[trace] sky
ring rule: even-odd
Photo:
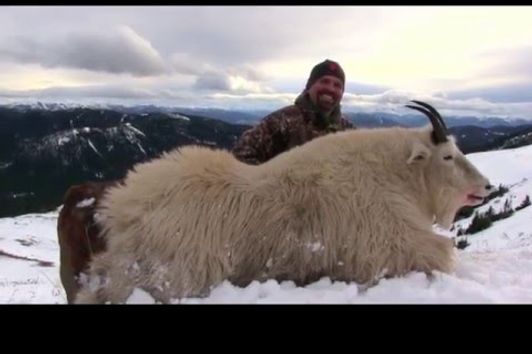
[[[254,282],[245,287],[237,287],[226,281],[214,287],[210,294],[204,298],[175,299],[174,303],[189,304],[280,304],[369,304],[396,303],[403,304],[478,303],[482,304],[503,303],[519,303],[532,304],[532,205],[516,212],[509,218],[497,221],[489,228],[466,237],[470,245],[462,250],[456,250],[456,269],[449,274],[436,272],[432,281],[422,272],[411,272],[402,277],[383,279],[376,285],[366,290],[358,284],[332,281],[327,276],[302,288],[289,281],[278,282],[272,279],[262,283]],[[43,214],[30,214],[9,218],[0,218],[0,304],[66,304],[66,299],[59,275],[59,249],[57,241],[57,224],[58,210]],[[494,199],[485,205],[478,208],[483,213],[491,206],[495,212],[501,211],[507,199],[513,208],[521,204],[525,197],[532,194],[532,145],[514,149],[484,152],[467,155],[471,162],[495,185],[503,184],[509,187],[509,193]],[[131,304],[154,304],[154,298],[137,288],[126,301]],[[454,237],[457,229],[451,231],[435,228],[442,237]],[[465,228],[471,223],[473,216],[457,221],[456,225]]]
[[[292,103],[304,87],[312,66],[328,58],[338,61],[344,69],[347,79],[342,107],[346,111],[408,113],[403,106],[409,99],[421,99],[432,103],[445,114],[532,118],[532,6],[213,6],[2,6],[0,13],[0,104],[23,101],[136,104],[149,104],[186,107],[206,107],[248,110],[273,110]]]

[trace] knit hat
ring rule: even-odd
[[[326,60],[316,65],[312,70],[309,78],[306,85],[305,90],[307,90],[319,79],[323,76],[328,75],[334,76],[340,79],[345,86],[345,75],[343,70],[337,62],[327,59]]]

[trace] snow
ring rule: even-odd
[[[507,250],[527,246],[532,246],[532,214],[527,210],[532,208],[532,206],[515,213],[516,214],[502,222],[495,222],[489,229],[470,236],[468,239],[469,242],[474,241],[467,249],[480,253],[484,253],[502,250]],[[523,225],[529,225],[529,228],[523,227]],[[532,187],[530,191],[532,192]]]
[[[76,205],[77,208],[82,208],[90,206],[94,204],[95,200],[95,198],[87,198],[89,199],[85,199],[78,203]]]
[[[153,299],[150,294],[146,292],[141,289],[135,289],[128,299],[126,303],[127,304],[152,304],[154,303]]]
[[[125,123],[125,127],[129,128],[131,130],[137,134],[145,137],[146,135],[140,130],[135,127],[130,123],[128,122],[129,123]]]
[[[145,151],[140,143],[137,143],[137,145],[139,149],[143,154],[147,156],[147,155],[146,151]]]
[[[190,118],[184,115],[183,115],[176,113],[170,113],[166,115],[170,117],[170,118],[179,119],[187,121],[190,121]]]
[[[244,288],[234,286],[227,281],[214,287],[208,297],[176,299],[175,304],[315,304],[322,303],[361,304],[406,303],[424,304],[432,303],[532,303],[532,206],[517,211],[509,218],[497,221],[490,228],[468,237],[469,246],[462,250],[456,250],[457,268],[450,274],[435,272],[431,278],[420,272],[412,272],[402,277],[381,280],[377,285],[367,288],[358,284],[333,281],[326,277],[304,287],[298,287],[291,281],[278,282],[271,279],[262,283],[255,281]],[[42,214],[32,214],[0,219],[0,303],[40,303],[63,304],[67,302],[59,277],[59,253],[56,230],[58,212]],[[491,181],[496,186],[503,184],[510,187],[510,191],[500,198],[493,199],[483,210],[491,205],[494,209],[501,208],[508,197],[514,207],[520,204],[526,195],[532,195],[532,145],[516,149],[469,154],[469,158]],[[127,304],[155,304],[149,293],[137,288],[128,299]],[[309,247],[317,251],[322,250],[322,245],[310,243]],[[449,238],[455,235],[452,231],[437,230]],[[458,221],[456,225],[471,222],[469,218]],[[53,262],[52,266],[43,266],[43,262]],[[89,205],[90,199],[83,202]]]
[[[57,212],[43,214],[30,214],[17,217],[0,219],[0,251],[10,254],[52,262],[52,267],[40,267],[37,262],[0,255],[0,303],[45,303],[58,304],[67,302],[59,277],[59,253],[56,230]]]
[[[101,157],[104,157],[101,154],[93,144],[91,140],[89,139],[88,138],[88,143],[91,148]]]
[[[524,179],[528,180],[532,179],[532,144],[521,148],[505,150],[500,150],[480,153],[470,154],[468,156],[473,162],[479,170],[491,179],[492,184],[497,185],[500,183],[505,184],[511,184],[518,183]],[[530,191],[530,184],[527,189]]]
[[[69,142],[70,140],[70,138],[66,136],[60,136],[58,139],[57,144],[60,146],[64,145],[64,144]]]

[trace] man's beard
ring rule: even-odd
[[[327,113],[331,112],[337,105],[338,103],[338,99],[334,93],[325,90],[323,91],[318,92],[317,96],[317,100],[316,104],[320,111]]]

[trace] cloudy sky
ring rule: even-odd
[[[26,101],[139,104],[240,109],[276,109],[291,103],[304,86],[312,66],[327,58],[338,61],[344,68],[347,78],[343,106],[345,111],[370,111],[381,110],[407,113],[401,106],[410,99],[428,100],[445,113],[532,118],[532,7],[520,6],[425,7],[417,6],[297,6],[162,6],[100,7],[2,6],[0,13],[0,103]]]

